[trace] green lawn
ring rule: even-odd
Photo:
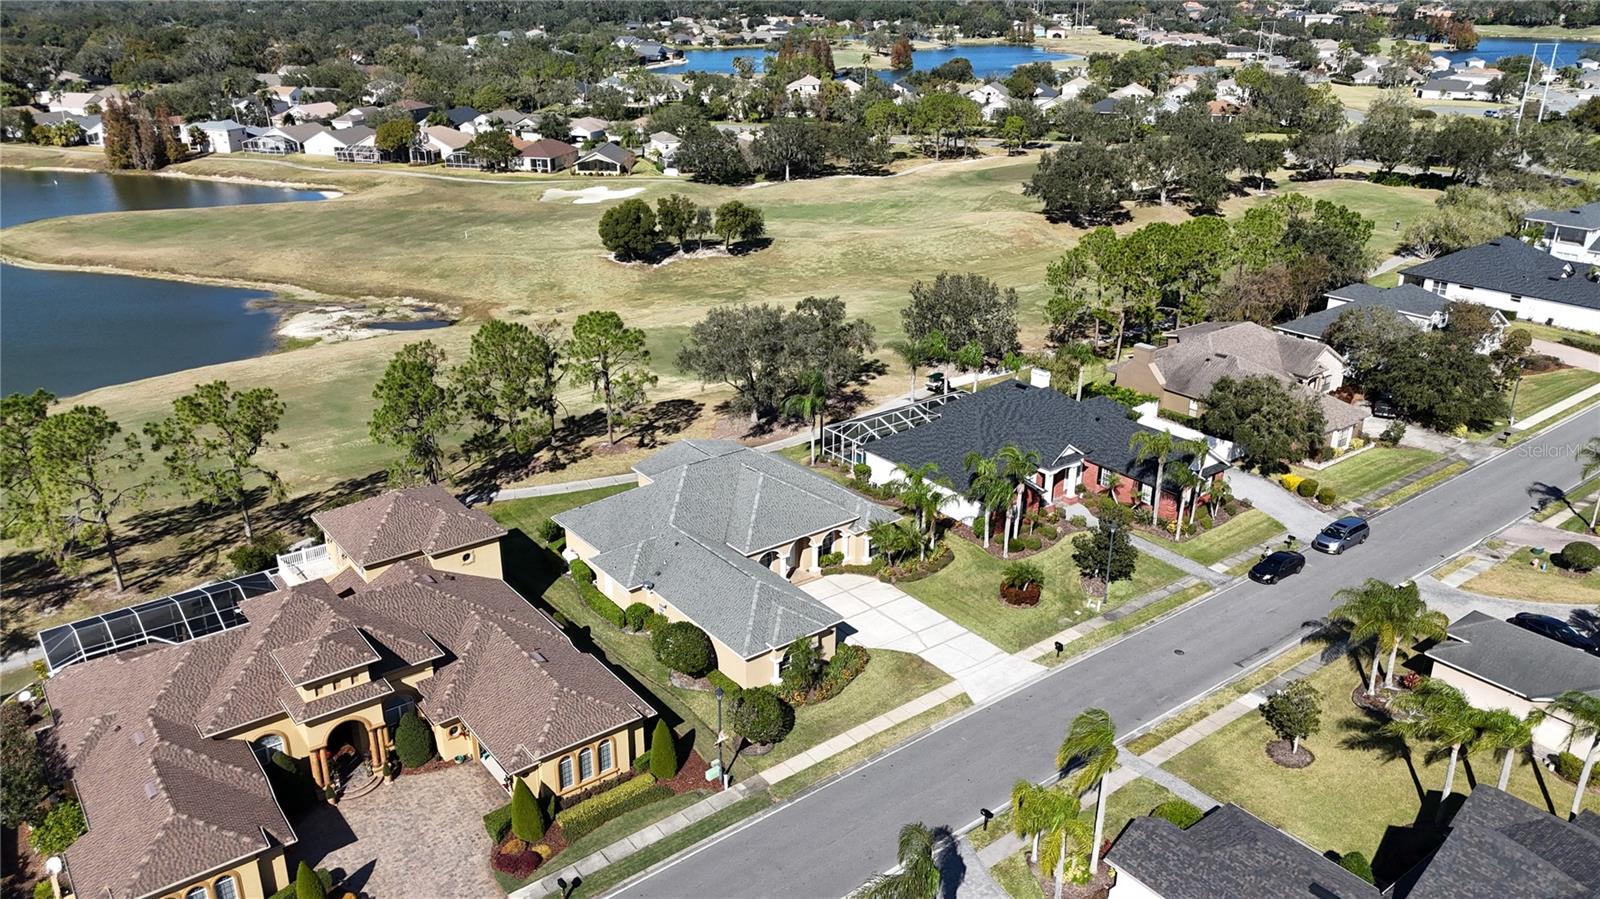
[[[903,590],[1008,652],[1017,652],[1096,614],[1089,608],[1072,555],[1071,539],[1067,539],[1027,559],[1043,571],[1045,579],[1043,598],[1034,608],[1012,608],[998,598],[999,585],[1006,562],[992,556],[964,538],[950,538],[956,560],[935,575],[900,585]],[[1133,580],[1114,583],[1107,609],[1182,577],[1183,572],[1152,557],[1140,555]]]
[[[1420,448],[1375,446],[1341,460],[1319,471],[1295,467],[1295,473],[1318,481],[1320,485],[1332,488],[1340,500],[1352,500],[1385,486],[1404,476],[1427,466],[1441,457],[1439,453]]]
[[[1594,519],[1597,502],[1576,503],[1577,514],[1566,519],[1559,525],[1560,529],[1574,533],[1587,533],[1589,529],[1589,522]]]
[[[1509,598],[1548,602],[1593,604],[1600,601],[1600,570],[1581,577],[1575,577],[1561,571],[1552,562],[1546,571],[1535,570],[1531,565],[1532,553],[1527,547],[1518,550],[1509,558],[1463,584],[1464,590]],[[1561,546],[1544,547],[1550,553],[1558,552]]]
[[[1402,502],[1470,468],[1468,462],[1457,460],[1421,478],[1382,496],[1369,504],[1370,509],[1382,509]]]
[[[1517,389],[1515,412],[1519,420],[1600,382],[1600,373],[1584,369],[1570,368],[1523,377]]]
[[[1268,758],[1263,747],[1274,737],[1258,715],[1248,714],[1170,760],[1164,767],[1221,801],[1233,802],[1303,840],[1319,851],[1362,852],[1372,859],[1387,828],[1408,826],[1422,813],[1432,816],[1445,775],[1444,762],[1427,763],[1422,746],[1410,753],[1416,781],[1405,757],[1387,757],[1380,749],[1350,747],[1371,745],[1402,749],[1404,744],[1373,736],[1374,726],[1347,698],[1360,676],[1342,661],[1325,667],[1309,678],[1322,694],[1322,731],[1304,743],[1317,756],[1313,765],[1298,771],[1281,768]],[[1525,759],[1514,766],[1508,791],[1541,808],[1564,815],[1572,799],[1573,787]],[[1493,784],[1498,780],[1499,757],[1472,755],[1457,773],[1455,791],[1469,793],[1472,779]],[[1600,799],[1590,798],[1586,806],[1600,809]],[[1425,806],[1421,795],[1432,791]]]
[[[1271,539],[1286,530],[1281,524],[1260,510],[1250,509],[1231,519],[1226,523],[1196,537],[1187,539],[1180,543],[1162,539],[1162,545],[1203,565],[1211,565]]]
[[[1114,839],[1132,818],[1148,814],[1152,808],[1176,796],[1157,783],[1140,777],[1128,782],[1110,794],[1107,800],[1104,834],[1107,839]],[[989,822],[987,828],[981,827],[970,832],[968,838],[975,848],[984,848],[1011,831],[1011,811],[1008,807]],[[1056,789],[1066,789],[1059,782]]]
[[[535,534],[537,526],[544,520],[560,513],[630,489],[634,485],[630,484],[550,495],[501,501],[481,508],[508,530],[519,529],[531,536]]]
[[[1034,659],[1037,663],[1052,667],[1066,662],[1178,608],[1209,593],[1211,588],[1206,583],[1196,583],[1147,605],[1132,613],[1102,626],[1065,645],[1060,653],[1048,651]]]
[[[1248,693],[1267,683],[1320,651],[1321,645],[1314,643],[1306,643],[1290,649],[1246,676],[1238,679],[1203,697],[1125,744],[1129,751],[1141,755],[1154,749],[1162,743]]]
[[[1044,894],[1027,861],[1025,849],[1008,856],[992,867],[990,873],[1001,887],[1011,899],[1044,899]]]

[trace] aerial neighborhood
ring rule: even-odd
[[[782,897],[1090,899],[1575,899],[1600,895],[1600,8],[1591,3],[1188,0],[1177,2],[458,3],[17,2],[0,16],[0,899],[464,899]]]

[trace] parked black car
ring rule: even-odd
[[[1392,401],[1385,397],[1374,397],[1369,400],[1373,416],[1382,419],[1395,419],[1399,417],[1399,411]]]
[[[1248,576],[1256,582],[1266,584],[1276,583],[1291,575],[1298,573],[1303,570],[1305,563],[1305,556],[1298,552],[1281,550],[1264,557],[1250,569]]]
[[[1507,622],[1567,645],[1582,649],[1588,652],[1600,655],[1600,642],[1584,634],[1566,622],[1551,616],[1532,613],[1520,613],[1508,619]]]
[[[1370,534],[1370,527],[1365,519],[1355,516],[1347,516],[1334,521],[1320,532],[1312,542],[1312,548],[1322,552],[1336,555],[1364,542]]]

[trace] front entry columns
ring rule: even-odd
[[[311,751],[309,758],[312,777],[319,789],[326,789],[330,783],[328,768],[328,752],[325,746]]]
[[[379,727],[370,727],[368,731],[369,745],[369,753],[368,757],[371,770],[374,775],[381,775],[384,769],[383,744]]]

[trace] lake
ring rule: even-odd
[[[0,264],[0,393],[25,392],[41,387],[62,396],[104,386],[262,354],[274,346],[275,315],[252,305],[270,296],[268,292],[126,276],[39,270]],[[0,228],[53,217],[104,212],[320,200],[321,192],[143,175],[54,172],[0,168]]]
[[[981,78],[1003,77],[1019,66],[1036,62],[1048,62],[1080,58],[1073,54],[1048,51],[1028,45],[982,44],[950,47],[937,50],[916,50],[913,55],[913,70],[919,71],[929,70],[957,57],[966,58],[972,65],[974,73]],[[666,72],[698,71],[733,74],[733,58],[741,56],[755,60],[760,71],[760,61],[769,52],[758,48],[690,50],[685,52],[686,64],[660,70]],[[835,54],[835,63],[841,70],[859,66],[859,51],[842,50]],[[897,78],[893,72],[879,71],[880,77]]]
[[[1553,47],[1556,52],[1556,68],[1577,64],[1581,52],[1588,47],[1597,46],[1594,42],[1562,41],[1557,48],[1554,41],[1501,38],[1481,38],[1477,47],[1469,51],[1448,51],[1432,55],[1443,55],[1456,63],[1474,57],[1481,58],[1491,65],[1502,57],[1533,54],[1535,44],[1539,44],[1538,55],[1542,64],[1549,65]]]

